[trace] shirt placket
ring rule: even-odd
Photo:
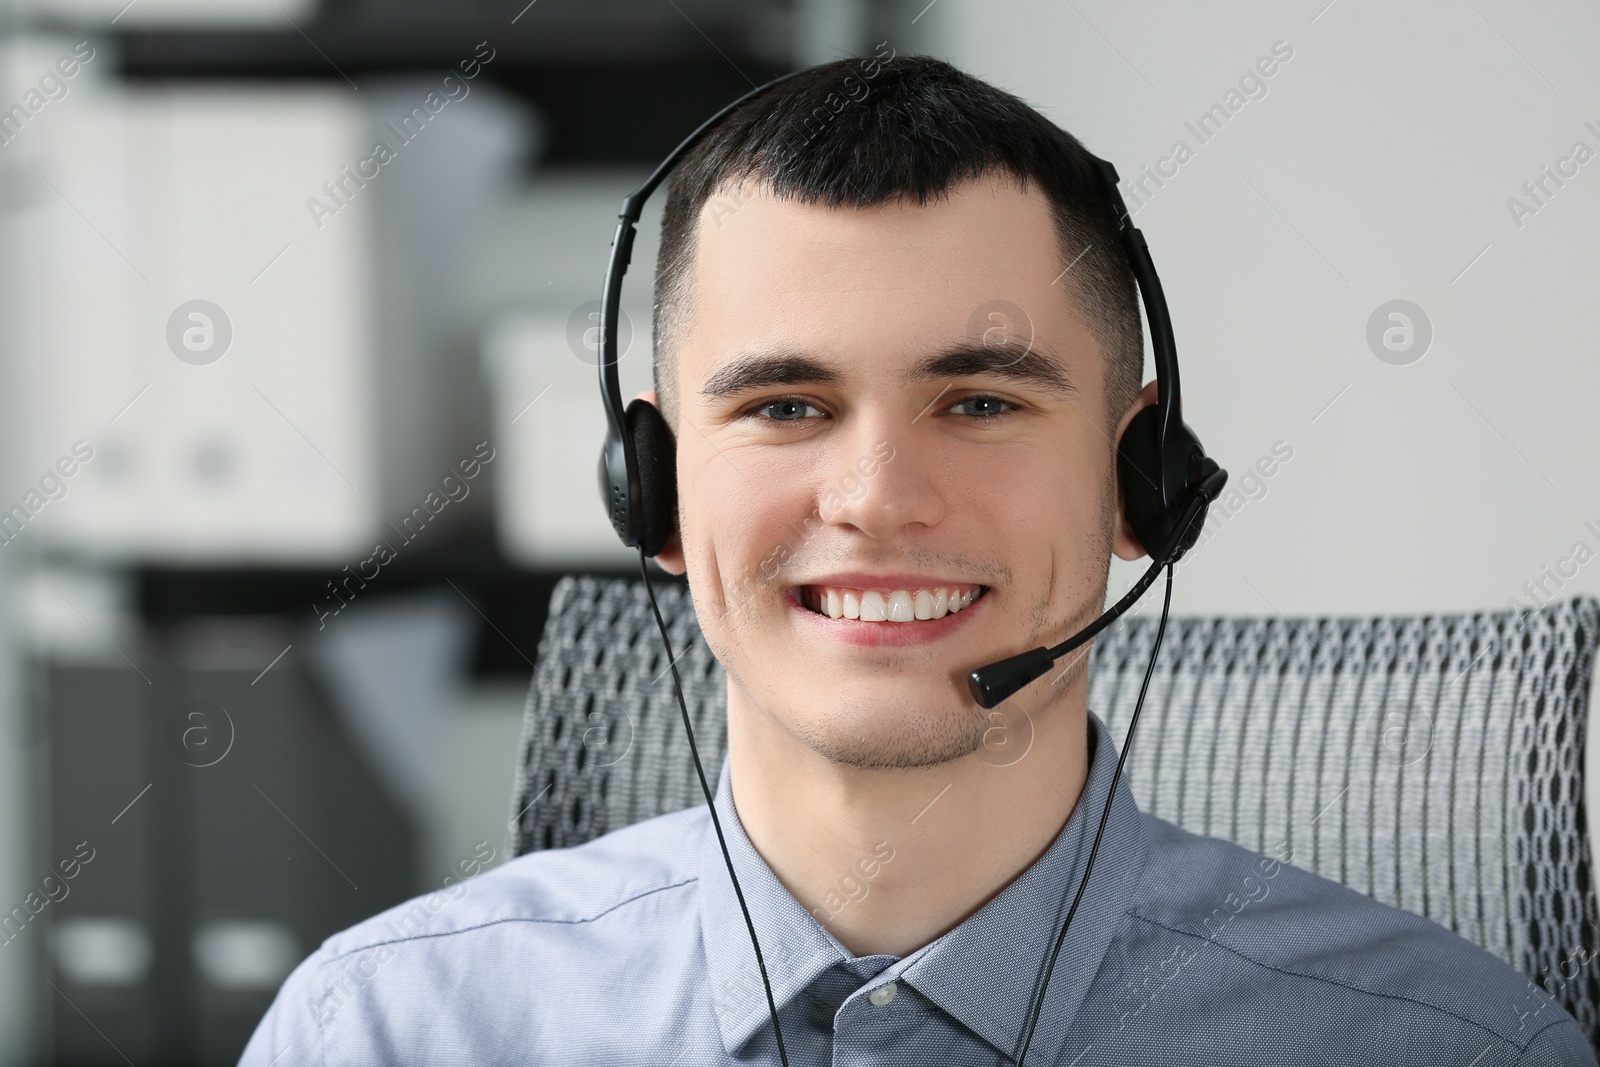
[[[833,1067],[883,1067],[887,1064],[966,1063],[961,1035],[946,1024],[903,979],[892,979],[885,975],[866,983],[842,1003],[834,1019]]]

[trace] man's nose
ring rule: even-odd
[[[831,484],[824,490],[820,506],[823,517],[831,523],[853,526],[874,539],[896,536],[912,523],[931,526],[942,520],[945,505],[937,474],[938,458],[925,443],[919,443],[915,425],[893,426],[881,421],[857,434],[836,454]]]

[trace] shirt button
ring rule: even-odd
[[[871,991],[868,995],[868,999],[876,1006],[886,1006],[896,995],[898,990],[896,982],[889,982]]]

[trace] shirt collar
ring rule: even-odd
[[[853,959],[848,951],[821,926],[779,880],[748,839],[736,812],[732,798],[730,764],[725,756],[715,797],[715,808],[760,944],[774,1000],[780,1012],[825,972]],[[747,927],[710,819],[701,825],[700,884],[701,930],[713,1003],[726,1051],[734,1058],[750,1038],[771,1021],[765,991]]]
[[[1016,1054],[1032,998],[1082,874],[1119,757],[1102,719],[1088,712],[1090,762],[1083,790],[1060,834],[1039,859],[975,913],[941,937],[897,963],[893,956],[853,958],[781,883],[749,841],[734,809],[729,762],[724,760],[714,802],[759,937],[775,1001],[780,1011],[826,972],[843,967],[863,982],[892,965],[898,976],[1008,1058]],[[1029,1055],[1030,1062],[1056,1062],[1074,1017],[1094,979],[1139,885],[1149,847],[1142,816],[1125,779],[1119,781],[1092,875],[1053,970]],[[706,825],[700,861],[701,925],[714,1005],[726,1050],[733,1056],[770,1019],[760,972],[714,831]]]
[[[1090,761],[1083,790],[1060,834],[1038,860],[972,916],[909,958],[903,976],[907,982],[1007,1057],[1017,1054],[1033,996],[1084,870],[1119,757],[1104,722],[1090,710],[1088,720]],[[1089,990],[1140,884],[1149,847],[1143,818],[1124,777],[1119,781],[1090,879],[1049,978],[1045,1001],[1029,1051],[1029,1062],[1057,1063],[1072,1021]]]

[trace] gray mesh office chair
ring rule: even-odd
[[[1171,618],[1125,773],[1142,808],[1194,832],[1226,838],[1258,852],[1292,855],[1292,863],[1438,922],[1492,952],[1546,988],[1600,1045],[1600,967],[1596,967],[1597,906],[1584,800],[1583,756],[1590,681],[1600,629],[1600,600],[1585,596],[1550,604],[1541,611],[1360,618]],[[511,853],[572,846],[636,821],[702,803],[665,657],[641,580],[568,576],[553,593],[525,717],[511,819]],[[703,641],[686,587],[662,583],[657,589],[708,775],[720,766],[726,743],[724,674]],[[1159,621],[1153,613],[1121,619],[1095,640],[1090,663],[1089,705],[1122,742]]]

